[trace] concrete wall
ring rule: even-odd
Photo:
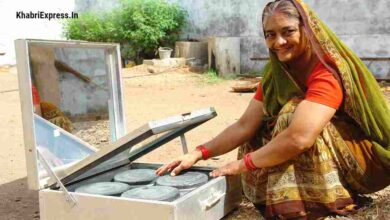
[[[79,12],[80,11],[105,11],[115,7],[118,6],[120,1],[118,0],[74,0],[75,2],[75,11]]]
[[[210,36],[241,37],[241,73],[261,70],[262,63],[258,61],[251,61],[250,57],[265,57],[268,53],[263,39],[260,19],[262,10],[269,0],[168,0],[169,2],[176,3],[188,11],[189,17],[188,24],[182,34],[182,38],[200,39]],[[390,0],[305,0],[335,33],[361,57],[390,57]],[[22,3],[22,0],[0,0],[0,20],[5,21],[0,30],[0,45],[6,46],[7,58],[0,56],[0,64],[10,60],[14,60],[12,39],[23,37],[36,38],[57,39],[61,38],[61,27],[59,21],[27,20],[15,20],[15,10],[41,10],[59,12],[67,11],[108,10],[118,5],[119,0],[74,0],[66,2],[39,0]],[[389,70],[389,62],[372,62],[369,67],[378,75],[386,75]]]
[[[264,63],[257,61],[251,61],[250,58],[255,57],[268,57],[268,52],[262,35],[261,20],[261,13],[265,5],[270,0],[247,0],[243,1],[237,0],[167,0],[168,2],[177,3],[188,12],[189,16],[187,27],[183,30],[182,39],[202,39],[210,36],[241,37],[241,72],[259,71],[262,67]],[[390,0],[385,0],[305,0],[306,3],[314,9],[322,20],[349,46],[361,57],[376,57],[385,58],[390,57]],[[88,10],[105,10],[117,5],[118,0],[77,0],[76,8],[81,11]],[[383,61],[367,62],[374,73],[384,77],[388,73],[390,66],[387,62]]]
[[[188,12],[188,24],[182,34],[183,39],[201,39],[208,36],[239,37],[241,38],[241,72],[255,71],[261,69],[261,63],[257,61],[250,61],[251,56],[252,57],[266,56],[267,50],[263,39],[260,34],[261,32],[261,24],[260,20],[261,16],[261,10],[265,5],[267,1],[249,0],[245,1],[235,0],[169,0],[169,2],[173,2],[178,4]]]
[[[108,112],[109,92],[110,86],[108,85],[109,79],[109,69],[107,62],[107,52],[102,48],[86,48],[66,47],[37,43],[30,43],[29,48],[30,64],[32,69],[33,81],[38,90],[41,101],[49,102],[59,107],[68,116],[73,120],[93,120],[98,117],[101,118],[108,118]],[[91,82],[87,83],[69,72],[55,66],[55,60],[61,62],[89,78]]]
[[[55,58],[65,63],[91,79],[92,83],[88,84],[71,74],[60,71],[59,78],[60,102],[61,110],[74,118],[75,117],[94,114],[102,116],[102,118],[108,117],[108,113],[109,87],[108,83],[109,75],[106,59],[106,53],[104,49],[84,48],[55,48]]]
[[[262,35],[261,20],[261,16],[262,10],[268,1],[250,0],[243,1],[237,0],[168,0],[178,4],[188,11],[189,15],[188,25],[183,32],[182,37],[196,39],[204,38],[211,35],[224,36],[241,37],[241,72],[257,71],[262,68],[262,63],[258,61],[251,61],[250,57],[262,57],[267,56],[268,52]],[[386,0],[378,0],[374,1],[370,0],[306,0],[305,2],[314,9],[322,20],[349,46],[361,57],[390,57],[390,1]],[[372,71],[379,75],[385,75],[389,70],[387,62],[375,63],[371,65]]]

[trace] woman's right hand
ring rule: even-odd
[[[191,167],[198,161],[202,159],[202,155],[201,151],[197,150],[196,150],[192,152],[184,155],[164,165],[156,170],[156,174],[160,176],[165,174],[167,172],[171,172],[171,175],[174,176],[178,174],[183,170],[187,169]]]

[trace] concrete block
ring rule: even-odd
[[[219,76],[225,76],[233,74],[240,74],[240,37],[210,37],[208,40],[208,46],[209,68],[215,69]]]
[[[154,65],[154,64],[153,60],[148,59],[144,59],[143,62],[144,65]]]
[[[365,63],[370,70],[372,72],[376,79],[386,80],[390,80],[390,62],[388,61],[365,61]]]
[[[186,59],[184,58],[167,58],[169,59],[165,59],[159,60],[161,59],[144,60],[142,64],[154,66],[169,67],[184,67],[186,64]]]
[[[175,43],[175,57],[180,57],[188,59],[191,58],[202,61],[201,62],[201,64],[204,64],[208,62],[208,42],[206,41],[197,42],[185,41],[179,41]]]

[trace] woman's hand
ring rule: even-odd
[[[160,176],[166,173],[167,172],[171,172],[171,175],[174,176],[180,173],[182,170],[187,169],[191,167],[198,161],[203,158],[202,157],[202,153],[198,150],[196,150],[192,152],[184,155],[176,159],[169,163],[164,165],[156,170],[156,174]]]
[[[210,173],[210,176],[213,177],[224,176],[229,175],[233,175],[240,174],[248,171],[245,165],[243,160],[237,160],[215,170]]]

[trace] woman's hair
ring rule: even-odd
[[[263,11],[262,18],[262,23],[263,27],[264,27],[266,19],[271,16],[275,13],[282,13],[286,15],[291,18],[295,18],[299,20],[301,24],[301,17],[297,9],[291,0],[275,0],[277,1],[270,2],[267,4]]]

